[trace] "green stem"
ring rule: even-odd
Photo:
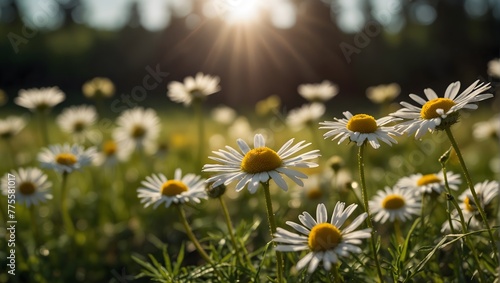
[[[191,241],[192,241],[196,248],[199,253],[207,263],[213,265],[213,263],[209,256],[202,247],[193,233],[191,228],[188,222],[186,217],[185,212],[181,206],[182,205],[174,205],[177,209],[180,215],[181,221],[186,231],[186,233]]]
[[[48,113],[48,111],[46,110],[39,110],[38,112],[39,120],[39,124],[42,138],[43,144],[45,146],[49,144],[48,130],[47,125],[46,117]]]
[[[426,193],[424,191],[422,194],[421,211],[421,224],[420,222],[421,228],[421,235],[424,235],[425,223],[424,209],[424,205]]]
[[[234,249],[236,255],[240,264],[245,265],[244,261],[239,251],[239,246],[235,238],[234,233],[232,226],[233,226],[230,217],[227,207],[222,197],[217,198],[219,199],[223,212],[228,230]],[[251,261],[249,267],[253,268]]]
[[[331,270],[332,276],[333,274],[334,283],[342,283],[344,282],[340,274],[338,268],[339,270],[339,264],[334,264],[334,266],[332,266]],[[329,275],[328,278],[330,278]]]
[[[363,202],[364,209],[368,216],[366,222],[369,228],[371,228],[371,248],[372,252],[375,262],[379,279],[379,282],[384,282],[383,276],[379,261],[376,247],[376,243],[375,232],[371,217],[371,214],[369,209],[367,193],[365,178],[364,171],[364,149],[365,143],[359,147],[358,152],[358,162],[360,178],[362,194]]]
[[[196,170],[200,170],[203,166],[202,162],[204,154],[204,128],[203,113],[202,100],[200,99],[195,99],[193,102],[195,109],[195,113],[198,126],[198,149],[196,161],[196,166],[197,166]]]
[[[271,197],[269,187],[269,181],[267,182],[262,182],[263,190],[264,190],[267,212],[268,222],[271,234],[271,239],[273,239],[277,229],[277,225],[276,224],[273,210]],[[283,257],[281,252],[276,251],[277,263],[277,282],[279,283],[283,282]],[[274,241],[273,244],[274,246]]]
[[[32,223],[32,229],[34,238],[35,246],[35,250],[40,247],[42,242],[41,241],[40,234],[38,228],[36,217],[37,217],[35,210],[35,206],[33,205],[32,205],[29,210],[30,210],[30,214]]]
[[[399,220],[397,219],[396,218],[393,224],[394,224],[394,228],[395,234],[398,244],[402,245],[404,243],[404,239],[402,235],[400,224]]]
[[[66,232],[70,237],[74,235],[75,229],[70,215],[68,210],[67,203],[67,184],[68,172],[64,172],[62,176],[61,193],[61,211]]]
[[[448,181],[446,173],[446,167],[444,163],[441,163],[445,185],[446,193],[447,191],[448,200],[450,200],[458,213],[463,233],[466,234],[467,232],[466,222],[461,208],[451,193],[451,189],[449,187]],[[475,263],[476,262],[480,280],[480,282],[485,282],[483,271],[482,271],[479,258],[475,246],[471,242],[469,237],[464,237],[466,243],[469,247],[472,252]],[[450,220],[450,230],[453,231],[453,226]]]
[[[498,258],[496,246],[496,242],[491,230],[489,223],[476,191],[465,163],[460,150],[456,141],[452,133],[450,128],[448,127],[445,131],[456,153],[458,158],[464,174],[469,188],[473,197],[475,203],[483,221],[487,229],[490,239],[490,244],[493,250],[495,260],[498,260]]]

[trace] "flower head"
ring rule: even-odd
[[[392,101],[393,100],[400,94],[400,87],[399,85],[395,83],[390,83],[392,84],[373,86],[375,87],[370,87],[366,90],[366,94],[367,96],[373,103],[380,104]]]
[[[111,166],[116,165],[120,161],[127,161],[130,156],[130,150],[124,150],[118,143],[113,140],[108,140],[102,143],[100,151],[96,153],[95,157],[92,163],[97,166]]]
[[[279,96],[275,95],[271,95],[271,96],[257,102],[255,106],[255,110],[256,114],[260,116],[264,116],[270,114],[272,114],[279,111],[279,108],[281,104],[281,100]]]
[[[15,103],[20,106],[30,109],[32,111],[38,110],[39,111],[45,111],[46,109],[50,109],[54,106],[62,102],[65,98],[65,94],[57,87],[48,87],[46,88],[39,88],[41,89],[34,88],[25,90],[23,89],[19,91],[19,96],[14,99]]]
[[[309,273],[313,273],[322,261],[324,270],[328,270],[339,261],[338,257],[346,257],[351,253],[362,253],[362,249],[357,245],[361,244],[361,239],[370,238],[371,228],[356,230],[363,222],[367,217],[367,213],[363,213],[357,217],[348,225],[344,228],[343,226],[348,218],[358,206],[356,204],[352,204],[345,208],[345,203],[337,201],[330,222],[328,218],[326,206],[322,203],[318,204],[316,212],[316,220],[307,211],[299,216],[300,224],[290,221],[285,223],[300,233],[299,235],[278,227],[273,240],[277,244],[276,251],[287,252],[308,250],[310,252],[297,263],[296,268],[299,270],[307,266]]]
[[[78,137],[84,137],[87,132],[92,125],[96,123],[97,117],[97,113],[94,106],[82,105],[80,106],[72,106],[63,110],[61,114],[57,117],[56,121],[59,126],[63,131],[74,135]]]
[[[188,106],[192,103],[193,99],[203,99],[208,96],[219,91],[220,91],[219,81],[220,81],[219,77],[213,77],[209,75],[205,75],[202,73],[197,73],[196,77],[186,77],[183,83],[175,81],[170,83],[168,86],[168,91],[167,96],[173,101],[178,103],[182,103],[186,106]]]
[[[420,173],[414,174],[407,177],[401,178],[396,184],[396,186],[402,188],[411,190],[420,194],[429,194],[433,192],[440,194],[445,190],[445,183],[442,170],[434,175],[433,173],[424,175]],[[455,174],[448,170],[446,173],[448,184],[450,189],[457,190],[461,183],[460,174]]]
[[[44,148],[38,155],[38,160],[43,168],[51,169],[63,173],[69,173],[82,168],[91,164],[95,155],[96,149],[93,147],[86,149],[82,146],[75,144],[73,145],[65,144],[63,145],[52,145],[47,148]]]
[[[160,128],[160,120],[156,113],[153,109],[145,109],[141,107],[134,108],[124,111],[117,119],[118,127],[114,130],[113,135],[114,140],[125,150],[130,151],[137,149],[146,149],[147,152],[155,147],[155,142],[159,134]]]
[[[473,125],[473,135],[475,139],[482,140],[492,138],[500,138],[500,114],[497,114],[487,121],[482,121],[477,123]]]
[[[50,189],[52,184],[48,179],[46,174],[45,174],[38,168],[31,167],[29,168],[20,168],[16,171],[15,169],[11,174],[5,174],[1,181],[1,186],[2,194],[7,195],[11,193],[12,187],[15,191],[16,203],[24,205],[28,207],[42,203],[49,199],[53,199],[50,193]],[[15,181],[8,182],[13,178],[9,178],[9,175],[15,177]]]
[[[193,202],[200,203],[200,199],[207,199],[208,197],[205,190],[205,179],[203,179],[199,176],[194,174],[188,174],[183,177],[181,169],[176,169],[173,179],[169,180],[162,174],[156,174],[146,177],[146,180],[141,182],[142,186],[137,190],[138,196],[145,205],[146,208],[153,203],[153,208],[157,208],[160,204],[165,203],[165,207],[168,207],[172,204],[180,204],[188,202]]]
[[[500,58],[495,58],[497,59],[490,60],[488,63],[487,68],[487,72],[489,76],[494,77],[498,79],[500,79]]]
[[[101,77],[97,77],[84,83],[82,90],[84,95],[89,98],[103,98],[112,97],[115,92],[115,87],[113,83],[109,78]]]
[[[236,111],[233,109],[229,107],[225,106],[219,106],[211,111],[212,117],[215,121],[224,125],[228,125],[232,123],[235,119],[237,115]]]
[[[493,97],[490,93],[481,94],[490,88],[489,84],[480,83],[480,85],[478,80],[461,93],[457,94],[460,88],[460,82],[458,81],[449,85],[445,92],[444,97],[439,97],[431,88],[423,89],[428,101],[414,94],[410,94],[410,97],[421,106],[415,106],[406,102],[401,102],[403,108],[389,115],[407,120],[395,126],[398,132],[411,134],[415,133],[415,138],[420,138],[427,132],[437,130],[445,130],[458,121],[459,113],[458,111],[462,109],[477,109],[478,106],[474,103]]]
[[[377,194],[373,199],[369,201],[369,206],[370,210],[374,215],[374,221],[384,223],[388,220],[392,222],[397,219],[403,222],[410,219],[414,215],[418,215],[421,205],[414,191],[408,189],[395,187],[392,189],[386,186],[385,191],[379,190]]]
[[[321,83],[317,84],[305,84],[299,85],[298,89],[298,93],[307,100],[311,102],[323,102],[328,100],[334,97],[338,94],[338,86],[327,80],[325,80]]]
[[[391,117],[384,117],[377,120],[372,116],[365,114],[352,115],[349,111],[343,112],[343,113],[346,118],[339,119],[334,117],[335,121],[324,121],[319,124],[324,126],[319,128],[330,130],[324,134],[324,139],[332,137],[332,141],[340,137],[338,144],[339,144],[348,138],[351,142],[355,142],[358,146],[362,146],[367,141],[372,147],[376,149],[380,147],[379,139],[389,145],[397,142],[392,136],[398,135],[397,134],[393,127],[384,126],[398,119]]]
[[[319,150],[315,150],[304,153],[297,156],[292,156],[309,145],[311,143],[304,144],[304,140],[291,147],[294,139],[291,139],[282,146],[277,152],[270,148],[265,146],[265,142],[264,137],[260,134],[254,135],[254,147],[252,150],[242,138],[237,140],[241,153],[231,147],[226,146],[226,150],[212,151],[218,157],[208,157],[224,164],[208,164],[203,167],[203,172],[217,172],[221,173],[208,179],[207,182],[214,182],[214,186],[224,183],[226,186],[233,181],[239,180],[236,186],[236,190],[240,192],[248,183],[248,189],[251,193],[255,193],[261,182],[267,182],[272,178],[279,187],[286,191],[288,186],[280,174],[284,174],[296,183],[303,186],[303,182],[299,178],[308,178],[305,174],[288,167],[297,167],[308,168],[317,167],[318,164],[307,161],[319,157]]]
[[[306,104],[299,108],[291,110],[287,117],[287,123],[292,129],[299,130],[309,124],[315,124],[320,117],[325,113],[325,106],[321,103],[314,103],[310,104]]]
[[[7,118],[3,119],[0,120],[0,138],[7,139],[12,138],[12,137],[17,135],[26,125],[26,121],[21,117],[15,116],[8,116]]]

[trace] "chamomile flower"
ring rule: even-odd
[[[394,100],[400,93],[400,87],[399,85],[395,83],[385,85],[381,85],[370,87],[366,90],[366,95],[372,102],[376,104],[380,104],[390,102]]]
[[[437,130],[445,130],[458,121],[459,115],[459,110],[466,109],[477,109],[478,106],[474,103],[493,97],[490,93],[481,94],[490,88],[489,82],[488,84],[481,83],[477,80],[460,94],[458,94],[461,85],[459,81],[453,83],[449,85],[445,92],[444,97],[438,97],[436,93],[431,88],[423,89],[428,101],[414,94],[410,94],[410,97],[421,106],[415,106],[406,102],[401,102],[403,108],[389,115],[407,120],[395,126],[398,132],[411,134],[415,133],[415,138],[421,138],[425,133]]]
[[[442,170],[434,175],[433,173],[424,175],[420,173],[414,174],[407,177],[401,178],[395,185],[402,188],[411,190],[419,194],[429,194],[433,192],[440,194],[445,190],[445,183]],[[459,186],[462,182],[459,174],[455,174],[451,171],[447,171],[446,174],[449,187],[453,190],[457,190]]]
[[[65,144],[63,145],[52,145],[47,148],[44,148],[38,155],[38,160],[43,168],[51,169],[63,173],[69,173],[82,168],[91,164],[94,158],[96,150],[93,146],[85,150],[84,147],[77,144],[71,145]]]
[[[314,150],[295,156],[296,153],[310,145],[303,140],[292,146],[294,139],[287,141],[277,152],[266,146],[264,137],[260,134],[254,135],[254,147],[252,150],[246,142],[241,139],[237,140],[241,153],[231,147],[226,146],[226,150],[212,151],[217,157],[208,157],[223,164],[208,164],[203,167],[203,172],[217,172],[220,173],[208,179],[207,182],[214,182],[214,187],[223,184],[227,185],[236,180],[238,180],[236,187],[236,191],[241,191],[248,183],[248,189],[251,194],[256,192],[261,182],[267,182],[272,178],[280,188],[286,191],[288,190],[288,185],[280,174],[284,174],[297,184],[303,186],[303,182],[299,178],[308,178],[305,174],[289,167],[307,168],[318,167],[317,163],[307,161],[319,157],[319,150]]]
[[[10,190],[15,189],[16,203],[29,207],[33,205],[37,205],[53,198],[49,191],[52,186],[52,183],[48,179],[47,175],[37,168],[29,167],[31,168],[20,168],[16,171],[14,170],[11,174],[15,176],[15,184],[13,187],[11,181],[9,184],[9,174],[4,175],[1,186],[2,192],[5,195],[10,194]]]
[[[56,105],[62,102],[65,98],[65,94],[57,87],[49,87],[45,88],[39,88],[41,89],[34,88],[25,90],[23,89],[19,91],[19,96],[14,99],[15,103],[20,106],[24,107],[33,111],[37,110],[40,111],[44,111],[52,108]]]
[[[338,145],[348,138],[351,142],[355,142],[358,146],[362,146],[366,141],[375,149],[380,147],[379,139],[389,145],[395,144],[397,142],[392,136],[398,135],[397,134],[393,127],[384,126],[399,119],[388,116],[375,120],[375,118],[366,114],[360,114],[352,115],[349,111],[343,112],[343,113],[346,118],[339,119],[334,117],[335,121],[324,121],[319,124],[324,126],[319,128],[330,130],[323,135],[325,139],[333,136],[332,140],[339,139]]]
[[[325,80],[321,83],[317,84],[305,84],[299,85],[298,89],[298,93],[307,100],[311,102],[323,102],[328,100],[334,97],[338,94],[338,86],[327,80]]]
[[[322,182],[322,178],[321,174],[314,174],[309,176],[304,181],[304,186],[297,186],[293,189],[292,187],[291,198],[289,202],[289,206],[295,208],[304,207],[304,205],[311,203],[317,204],[321,200],[326,201],[327,195],[326,188],[323,187]]]
[[[418,215],[421,209],[421,204],[414,191],[407,189],[396,187],[392,188],[386,187],[385,190],[379,190],[372,200],[369,201],[369,208],[374,216],[374,221],[384,223],[388,220],[392,222],[399,220],[403,222],[410,219],[414,215]]]
[[[317,123],[317,121],[325,112],[325,106],[321,103],[314,103],[310,104],[306,104],[296,109],[291,110],[287,117],[286,122],[291,128],[295,130],[299,130],[303,128],[309,124]]]
[[[153,204],[153,208],[156,208],[163,203],[168,207],[173,204],[180,204],[190,202],[200,203],[200,199],[207,199],[208,197],[205,190],[205,179],[203,179],[199,176],[194,174],[188,174],[183,177],[181,169],[176,169],[173,179],[168,180],[166,176],[162,174],[156,174],[146,177],[146,180],[141,182],[142,186],[137,190],[138,196],[145,207],[147,207]]]
[[[8,116],[8,117],[4,119],[0,119],[0,138],[7,139],[9,139],[17,135],[20,131],[24,129],[26,125],[26,121],[21,117],[15,116]]]
[[[500,115],[498,114],[497,114],[487,121],[482,121],[477,123],[473,125],[473,137],[479,140],[483,140],[491,138],[499,138],[500,136]]]
[[[219,77],[215,76],[215,77],[201,73],[197,73],[196,77],[186,77],[183,83],[175,81],[170,83],[168,86],[168,91],[167,96],[173,101],[178,103],[182,103],[186,106],[190,105],[194,99],[203,99],[208,96],[219,91],[220,91],[219,81],[220,81]]]
[[[155,147],[155,143],[160,131],[160,120],[156,113],[153,109],[146,109],[139,107],[124,111],[117,119],[117,123],[118,127],[114,130],[113,135],[114,140],[125,150],[131,151],[137,149],[144,149],[148,152]]]
[[[105,98],[112,97],[115,92],[115,87],[113,83],[109,78],[101,77],[96,77],[88,81],[83,84],[82,89],[84,96],[91,98]]]
[[[354,211],[357,207],[357,204],[352,204],[345,208],[345,203],[337,201],[330,221],[328,221],[328,213],[325,205],[321,203],[317,205],[316,216],[315,220],[307,211],[299,216],[300,224],[290,221],[285,223],[301,234],[292,233],[282,228],[277,228],[273,241],[277,243],[276,250],[283,252],[309,251],[308,254],[298,261],[296,267],[299,271],[307,266],[308,273],[313,273],[322,261],[324,270],[329,270],[339,261],[339,257],[346,257],[353,253],[361,253],[362,249],[357,245],[361,245],[361,239],[370,238],[371,234],[371,228],[356,230],[363,222],[367,217],[367,213],[363,213],[357,217],[348,225],[344,228],[342,227],[345,223],[347,219]]]
[[[212,118],[217,122],[224,125],[229,125],[234,121],[237,116],[237,114],[235,110],[229,107],[221,105],[213,109],[211,113]]]
[[[85,137],[86,134],[91,126],[94,125],[97,119],[97,113],[94,107],[86,105],[79,106],[72,106],[63,110],[61,114],[57,117],[56,121],[59,126],[64,132],[72,134],[76,137]]]
[[[93,164],[97,166],[111,166],[115,165],[119,162],[127,161],[131,152],[123,149],[113,140],[108,140],[103,142],[101,146],[101,151],[97,152],[93,161]]]
[[[490,60],[488,63],[487,68],[487,72],[489,76],[494,77],[498,79],[500,79],[500,58],[495,58],[497,59]]]
[[[481,206],[484,210],[487,216],[491,216],[493,214],[492,201],[498,196],[499,184],[497,181],[485,181],[481,183],[477,183],[474,187]],[[471,192],[470,189],[468,189],[458,197],[461,202],[459,205],[463,212],[466,222],[471,217],[475,217],[477,221],[482,221],[481,217],[479,213],[478,209]],[[470,217],[465,217],[466,215]]]

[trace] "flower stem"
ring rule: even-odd
[[[400,223],[398,219],[395,219],[394,224],[393,222],[394,226],[395,234],[398,244],[402,245],[404,243],[404,239],[402,235]]]
[[[66,232],[69,236],[73,236],[75,229],[68,210],[67,205],[67,184],[68,172],[64,172],[62,176],[61,193],[61,211]]]
[[[426,194],[423,191],[422,195],[421,206],[421,219],[420,226],[421,224],[420,230],[421,228],[421,234],[424,235],[425,223],[424,207],[425,199]]]
[[[371,214],[369,209],[367,193],[365,178],[364,171],[364,149],[365,143],[359,147],[358,152],[358,162],[360,178],[362,194],[363,203],[364,209],[368,216],[366,222],[369,228],[371,228],[371,248],[373,256],[375,261],[377,272],[379,278],[379,282],[384,282],[383,276],[378,257],[376,246],[376,241],[374,227],[371,218]]]
[[[467,232],[466,222],[461,208],[451,193],[448,182],[445,163],[441,163],[446,192],[447,192],[447,200],[451,201],[457,212],[459,216],[463,234],[466,234]],[[479,274],[480,282],[485,282],[483,273],[478,255],[474,245],[471,242],[469,237],[464,237],[466,243],[472,251],[473,257],[477,265],[477,269]],[[454,230],[450,219],[450,230],[452,231]]]
[[[235,238],[234,233],[232,226],[233,226],[230,217],[227,207],[222,197],[217,198],[219,199],[223,212],[228,230],[235,252],[236,255],[240,264],[245,265],[244,261],[239,251],[239,246]],[[249,265],[252,269],[253,267],[250,261]]]
[[[334,264],[331,269],[331,272],[333,276],[334,281],[332,282],[337,283],[342,283],[344,282],[342,278],[339,273],[339,264]]]
[[[186,231],[186,233],[191,241],[192,241],[200,255],[202,256],[205,261],[212,265],[213,265],[213,263],[209,256],[202,247],[200,243],[198,241],[196,237],[195,237],[189,224],[186,217],[185,212],[181,206],[182,205],[174,205],[177,209],[180,215],[181,221]]]
[[[262,182],[262,184],[265,196],[267,212],[269,228],[270,228],[271,235],[271,239],[273,239],[273,235],[276,233],[277,227],[275,220],[270,192],[269,187],[269,181],[267,182]],[[279,283],[283,282],[283,257],[281,252],[277,251],[276,250],[277,264],[277,282]],[[273,244],[274,246],[274,241]]]
[[[469,188],[473,197],[474,203],[475,203],[483,221],[487,229],[490,239],[491,243],[490,244],[493,250],[495,260],[498,260],[498,258],[495,239],[493,235],[484,210],[479,199],[476,191],[465,163],[460,150],[456,141],[449,127],[445,129],[445,130],[448,137],[457,155]]]
[[[46,118],[48,111],[46,110],[40,110],[39,112],[38,110],[39,120],[39,124],[42,138],[43,144],[44,145],[48,145],[49,143],[48,131],[46,119],[47,117]]]
[[[30,213],[32,224],[31,226],[32,228],[35,244],[35,250],[39,247],[41,246],[41,241],[40,234],[38,229],[36,217],[37,217],[35,210],[35,206],[33,205],[32,205],[29,210],[30,210]]]
[[[203,158],[204,150],[204,128],[203,113],[202,100],[200,99],[195,99],[193,102],[194,105],[196,118],[198,126],[198,149],[196,161],[196,166],[197,166],[196,170],[200,170],[203,166],[202,162]]]

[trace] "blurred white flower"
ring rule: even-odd
[[[25,90],[24,88],[19,91],[19,96],[14,99],[15,103],[20,106],[24,107],[33,111],[37,110],[42,111],[49,109],[58,104],[62,102],[65,98],[65,94],[57,87],[48,87],[44,88],[39,89],[35,88]]]
[[[31,167],[29,168],[20,168],[11,172],[11,174],[15,176],[15,186],[12,187],[9,183],[9,174],[4,175],[1,186],[2,194],[6,195],[10,194],[9,190],[15,189],[15,198],[16,204],[24,205],[28,207],[37,205],[46,201],[47,200],[52,198],[50,191],[52,184],[48,179],[47,175],[37,168]]]
[[[391,223],[397,220],[404,222],[411,219],[415,215],[419,215],[421,208],[421,204],[417,196],[413,190],[396,187],[392,188],[386,187],[385,190],[379,190],[372,200],[369,201],[369,208],[373,215],[373,220],[376,222],[385,223],[388,219]]]
[[[90,127],[96,123],[97,119],[97,113],[94,106],[84,105],[79,106],[72,106],[63,110],[61,114],[55,119],[60,128],[65,132],[74,135],[78,139],[84,139]]]
[[[488,75],[495,78],[500,79],[500,58],[495,58],[497,59],[490,60],[488,63],[487,67],[487,71]]]
[[[473,125],[473,135],[475,139],[482,140],[492,138],[496,138],[500,137],[500,114],[497,114],[487,121],[485,121],[479,122]]]
[[[237,115],[236,111],[233,109],[229,107],[225,106],[218,106],[212,110],[211,115],[214,121],[224,125],[228,125],[232,123],[235,119]]]
[[[325,108],[324,104],[320,103],[312,103],[310,104],[306,104],[296,109],[291,110],[286,119],[287,123],[292,129],[297,131],[303,128],[308,125],[316,124],[318,120],[322,117],[325,112]]]
[[[153,109],[145,109],[141,107],[134,108],[124,111],[117,119],[117,123],[118,127],[114,130],[113,135],[114,140],[117,142],[119,147],[126,151],[143,150],[148,153],[153,153],[160,130],[160,120],[156,113]]]
[[[381,85],[370,87],[366,90],[366,94],[367,96],[373,103],[378,104],[386,103],[394,100],[400,93],[400,86],[396,83],[390,83],[392,84]]]
[[[26,125],[26,121],[21,117],[15,116],[8,116],[8,117],[4,119],[0,119],[0,137],[6,139],[12,138],[12,137],[17,135],[20,131],[24,129]]]
[[[328,100],[334,97],[338,94],[338,86],[327,80],[325,80],[321,83],[317,84],[305,84],[299,85],[298,89],[298,93],[307,100],[311,102],[323,102]]]
[[[84,83],[82,90],[85,97],[92,98],[103,98],[112,97],[115,92],[115,87],[113,83],[109,78],[101,77],[97,77]]]
[[[215,77],[201,73],[197,73],[196,77],[187,77],[184,79],[184,83],[178,82],[176,81],[169,83],[167,96],[173,101],[178,103],[182,103],[186,106],[188,106],[192,103],[193,99],[203,99],[208,96],[219,91],[220,91],[219,81],[220,81],[219,77],[215,76]]]
[[[52,145],[47,148],[43,148],[41,152],[38,155],[38,160],[43,168],[51,169],[57,172],[65,173],[69,173],[82,168],[91,164],[95,156],[96,151],[95,146],[84,150],[84,147],[77,144],[71,145],[65,144],[63,145]]]

